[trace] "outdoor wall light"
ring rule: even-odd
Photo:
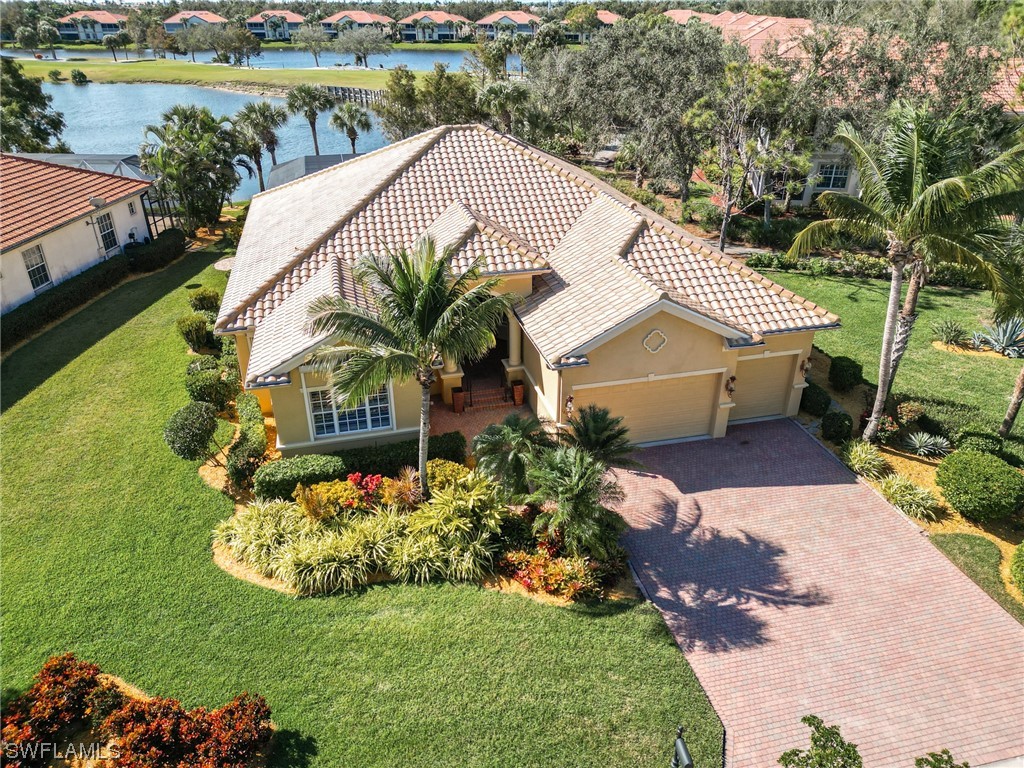
[[[810,356],[801,361],[799,368],[802,376],[806,377],[813,365]]]
[[[736,388],[735,384],[736,380],[736,376],[730,376],[725,383],[725,390],[728,395],[730,400],[732,399]]]
[[[564,408],[567,418],[571,418],[574,411],[574,395],[569,395],[566,399]]]

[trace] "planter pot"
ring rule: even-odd
[[[522,406],[524,402],[525,388],[522,380],[515,380],[511,382],[511,386],[513,398],[513,402],[515,406]]]
[[[465,409],[465,403],[466,397],[463,388],[459,387],[454,387],[451,392],[452,396],[452,403],[453,411],[457,414],[463,413]]]

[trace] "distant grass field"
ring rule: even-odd
[[[166,59],[140,61],[133,59],[126,61],[91,60],[78,62],[44,60],[19,60],[27,74],[42,78],[52,69],[61,69],[65,77],[69,77],[71,69],[81,69],[93,82],[112,83],[155,83],[235,86],[278,86],[287,87],[304,83],[376,89],[384,88],[389,71],[353,71],[340,69],[250,69]]]

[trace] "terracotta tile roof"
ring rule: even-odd
[[[1024,58],[1013,58],[1007,60],[1005,64],[1000,68],[996,74],[995,82],[988,95],[995,103],[1002,104],[1008,111],[1024,112],[1024,91],[1021,86],[1021,80],[1024,73]]]
[[[489,25],[499,22],[505,18],[520,25],[539,24],[541,20],[540,17],[530,13],[521,11],[499,11],[487,15],[476,22],[479,25]]]
[[[708,247],[696,244],[684,231],[576,167],[482,126],[444,126],[261,194],[253,199],[217,323],[220,333],[255,328],[248,376],[250,385],[260,376],[280,373],[321,340],[309,339],[304,330],[306,308],[317,296],[333,292],[370,309],[351,281],[351,267],[363,254],[410,247],[425,235],[452,249],[456,271],[482,256],[484,271],[497,275],[533,274],[536,291],[517,309],[522,325],[549,365],[585,364],[586,344],[632,316],[661,302],[672,302],[717,322],[725,337],[747,344],[765,333],[830,326],[836,318]]]
[[[209,23],[226,23],[227,19],[217,14],[210,11],[200,10],[192,11],[181,11],[164,20],[164,24],[184,23],[185,20],[193,17]]]
[[[102,10],[89,11],[80,10],[59,18],[57,21],[61,23],[70,23],[80,21],[87,18],[92,20],[101,24],[117,24],[127,21],[127,16],[117,14]]]
[[[295,12],[284,9],[266,9],[246,19],[246,23],[259,23],[274,17],[283,19],[289,23],[304,23],[305,17]]]
[[[361,24],[365,25],[374,23],[385,24],[391,23],[394,20],[389,16],[367,12],[360,10],[349,10],[347,11],[341,11],[322,19],[321,23],[332,24],[345,20],[349,20],[357,24]]]
[[[128,197],[137,196],[151,187],[150,182],[10,155],[2,154],[0,158],[0,251],[6,251],[96,210],[90,202],[90,198],[100,198],[109,204]]]
[[[600,22],[607,25],[611,25],[617,22],[621,19],[621,16],[613,12],[606,10],[597,10],[597,17]]]
[[[812,30],[813,22],[807,19],[757,15],[741,12],[724,11],[718,14],[700,13],[688,10],[675,9],[664,12],[664,15],[679,23],[685,24],[691,19],[696,18],[720,29],[726,39],[735,39],[746,47],[754,57],[758,56],[772,40],[778,44],[780,54],[795,53],[799,50],[798,38]]]
[[[398,21],[401,24],[411,24],[417,20],[426,19],[437,24],[471,24],[470,20],[465,17],[443,11],[433,10],[419,11]]]

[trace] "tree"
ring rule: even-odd
[[[184,228],[188,234],[194,234],[199,226],[211,227],[217,224],[224,204],[240,182],[239,167],[249,170],[248,162],[238,159],[241,153],[238,137],[229,119],[225,117],[215,117],[208,108],[194,105],[177,105],[162,113],[162,124],[146,126],[145,135],[146,141],[139,147],[143,170],[156,176],[155,185],[162,198],[175,201],[179,208]]]
[[[251,161],[256,170],[260,192],[265,191],[265,186],[262,161],[264,148],[260,133],[259,117],[256,115],[257,123],[252,125],[248,119],[252,112],[246,110],[256,103],[250,102],[236,113],[233,123],[239,151],[243,155]]]
[[[419,450],[419,472],[422,494],[428,495],[426,463],[430,420],[430,392],[435,379],[434,361],[443,358],[469,363],[480,358],[494,345],[494,332],[513,305],[514,297],[510,293],[495,294],[501,278],[482,278],[476,262],[458,276],[452,271],[450,250],[438,255],[432,238],[425,238],[411,251],[364,256],[353,269],[354,278],[373,305],[372,313],[340,297],[328,296],[315,300],[310,309],[309,331],[315,336],[328,338],[338,346],[323,346],[312,357],[313,368],[330,376],[332,390],[340,405],[363,402],[393,381],[416,381],[421,387]]]
[[[872,145],[849,124],[841,125],[833,140],[850,154],[860,177],[861,192],[859,198],[828,190],[817,199],[827,218],[811,224],[796,237],[789,255],[804,256],[841,234],[855,239],[869,247],[884,248],[892,274],[880,356],[877,397],[863,439],[874,441],[890,388],[895,362],[908,344],[916,314],[900,316],[901,293],[906,269],[947,260],[969,265],[986,275],[995,289],[1001,280],[991,261],[1007,234],[1003,216],[1024,210],[1024,142],[1018,141],[1013,148],[979,167],[965,168],[962,157],[947,157],[951,134],[940,129],[926,112],[901,104],[894,108],[892,119],[878,147]]]
[[[287,109],[292,114],[303,114],[310,126],[315,156],[320,154],[318,142],[316,123],[320,113],[330,110],[335,105],[336,100],[324,86],[305,84],[301,84],[290,89],[287,95]]]
[[[38,23],[37,30],[38,44],[47,46],[51,54],[52,59],[57,60],[55,45],[61,41],[60,33],[54,25],[48,21],[43,20]]]
[[[569,29],[579,35],[581,42],[585,34],[592,32],[598,28],[600,23],[596,9],[589,5],[580,4],[572,7],[565,15],[565,22]]]
[[[102,44],[111,51],[112,54],[115,61],[117,61],[116,49],[121,46],[122,42],[120,34],[107,34],[102,37]]]
[[[36,49],[39,45],[39,37],[35,27],[23,26],[17,29],[15,35],[15,41],[18,48],[31,51],[34,55]]]
[[[236,115],[236,125],[242,125],[247,130],[252,132],[259,140],[263,147],[270,154],[272,165],[277,165],[276,151],[279,143],[278,130],[286,124],[288,119],[288,112],[286,108],[265,100],[246,103]]]
[[[597,459],[610,466],[636,466],[636,462],[630,457],[637,447],[629,441],[628,430],[621,415],[613,417],[608,409],[591,404],[583,407],[569,419],[569,431],[562,436],[565,443],[587,451]]]
[[[136,49],[137,56],[140,60],[147,47],[149,23],[147,18],[142,15],[138,10],[133,9],[129,13],[125,31],[130,38]]]
[[[0,57],[0,148],[6,152],[71,152],[60,137],[65,125],[64,116],[60,113],[49,108],[53,98],[43,91],[40,79],[26,76],[22,65],[8,57]]]
[[[476,122],[482,117],[477,105],[477,92],[471,77],[465,72],[449,72],[447,65],[437,62],[432,71],[423,76],[419,83],[417,91],[417,107],[421,115],[423,126],[428,127],[450,124],[463,124]]]
[[[530,101],[530,92],[527,86],[523,83],[504,80],[491,83],[479,92],[478,104],[483,111],[491,116],[493,124],[501,131],[507,133],[515,133],[516,124],[524,113]]]
[[[380,101],[372,106],[380,119],[383,132],[389,140],[396,141],[409,137],[423,130],[425,126],[424,119],[419,104],[419,98],[416,87],[416,76],[403,65],[396,67],[389,75]]]
[[[313,55],[315,66],[319,68],[319,54],[331,47],[332,42],[326,31],[320,23],[307,23],[302,25],[290,38],[298,49],[308,51]]]
[[[171,416],[164,428],[164,440],[174,454],[185,460],[206,460],[216,453],[213,447],[214,436],[217,428],[216,409],[210,403],[193,401],[179,409]],[[221,446],[216,446],[218,451]]]
[[[336,107],[330,118],[329,123],[331,127],[346,134],[351,144],[352,153],[356,155],[356,142],[360,132],[369,132],[372,128],[372,123],[369,113],[357,104],[349,100]]]
[[[810,750],[792,749],[781,755],[778,762],[784,768],[862,768],[863,763],[856,745],[848,743],[842,737],[838,726],[826,726],[820,717],[809,715],[800,720],[811,729],[811,746]]]
[[[172,47],[173,37],[164,30],[162,23],[154,22],[147,27],[146,34],[147,40],[153,51],[155,57],[164,58],[167,51],[176,52]]]
[[[540,452],[554,447],[554,440],[542,422],[532,415],[525,416],[514,412],[507,415],[501,423],[489,425],[473,439],[472,451],[477,461],[477,469],[490,477],[501,486],[509,499],[518,499],[528,494],[527,469]]]
[[[261,56],[262,41],[247,29],[243,27],[231,27],[226,29],[214,29],[210,31],[217,39],[214,47],[220,46],[225,54],[230,57],[233,66],[249,65],[251,58]]]
[[[625,526],[621,518],[606,506],[620,501],[625,497],[619,485],[606,476],[607,466],[586,451],[573,446],[561,446],[541,453],[527,472],[528,483],[534,488],[529,500],[541,508],[534,521],[534,533],[545,535],[560,543],[569,554],[575,556],[592,556],[599,559],[606,559],[614,553],[618,536]]]
[[[190,54],[192,62],[195,62],[195,52],[207,49],[207,45],[204,39],[203,29],[198,26],[184,26],[181,30],[177,31],[173,36],[177,46],[181,51]]]
[[[392,43],[379,28],[367,26],[339,33],[334,45],[334,51],[342,55],[353,55],[355,66],[368,67],[368,56],[373,55],[389,55],[392,48]]]
[[[1001,289],[996,295],[995,318],[997,322],[1007,321],[1019,317],[1024,317],[1024,230],[1020,223],[1015,223],[1010,229],[1006,247],[1000,259]],[[1008,437],[1024,402],[1024,366],[1017,376],[1004,418],[998,430],[999,436],[1004,439]]]

